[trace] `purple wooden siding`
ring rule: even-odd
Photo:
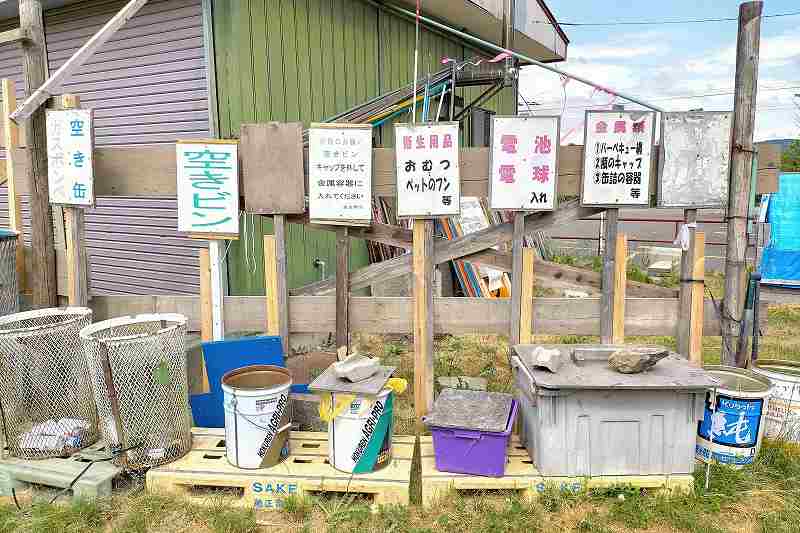
[[[98,146],[165,143],[181,138],[209,137],[208,105],[203,40],[202,9],[200,0],[151,0],[61,87],[61,91],[80,95],[82,106],[95,109],[95,141]],[[50,72],[54,72],[60,66],[127,2],[123,1],[93,0],[46,11],[44,18]]]
[[[209,137],[208,109],[200,0],[152,0],[62,86],[61,91],[80,95],[82,106],[95,109],[95,142],[100,146],[166,143],[180,138]],[[86,231],[92,294],[197,294],[199,290],[198,250],[207,243],[177,236],[177,215],[175,198],[149,199],[126,197],[98,197],[95,208],[86,211]],[[54,71],[127,2],[117,0],[91,0],[45,12],[45,28],[50,72]],[[17,45],[1,45],[0,50],[0,77],[9,77],[17,81],[17,98],[23,99],[21,52]],[[8,227],[7,189],[0,186],[0,225]],[[26,244],[30,243],[30,216],[27,196],[21,199]],[[16,27],[15,21],[0,21],[0,30]]]

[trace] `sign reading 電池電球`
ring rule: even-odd
[[[92,111],[87,109],[70,109],[66,110],[46,110],[46,125],[48,168],[48,190],[50,203],[65,205],[88,206],[94,205],[93,167]]]
[[[177,141],[176,146],[177,169],[178,231],[196,236],[208,235],[221,238],[238,236],[239,230],[238,144],[234,141]]]
[[[372,218],[372,124],[312,124],[309,134],[309,217],[311,221],[353,225],[369,225]]]
[[[395,124],[396,153],[397,217],[430,217],[458,215],[460,211],[459,147],[458,143],[459,129],[458,123],[444,122],[415,125],[403,124]]]
[[[560,117],[556,116],[492,117],[491,154],[490,205],[491,209],[517,210],[553,210],[555,206],[557,178],[557,159]]]
[[[655,130],[655,113],[648,111],[586,111],[583,174],[581,193],[582,206],[648,206],[650,199],[651,155]]]

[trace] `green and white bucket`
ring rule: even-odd
[[[768,404],[766,416],[765,435],[770,438],[783,439],[795,442],[800,442],[800,361],[766,360],[758,360],[753,368],[755,373],[765,376],[772,382],[773,388]]]
[[[285,368],[269,365],[252,365],[233,370],[223,376],[221,385],[224,395],[226,455],[229,462],[236,467],[246,469],[268,468],[277,464],[286,458],[289,453],[290,418],[289,411],[289,393],[292,381],[289,371]]]
[[[329,441],[329,463],[338,470],[356,474],[371,472],[387,465],[391,461],[393,424],[393,409],[394,393],[387,387],[376,397],[356,396],[345,410],[331,420],[328,431]],[[337,397],[341,393],[332,393],[332,405],[336,405]]]

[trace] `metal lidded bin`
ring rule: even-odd
[[[79,338],[80,330],[91,323],[92,310],[81,307],[43,309],[12,314],[0,317],[0,411],[2,417],[3,435],[12,456],[31,459],[65,456],[94,443],[98,437],[97,417],[91,385],[87,378],[89,371]]]
[[[5,229],[0,229],[0,316],[6,315],[18,312],[19,308],[19,296],[16,259],[18,235],[16,231]]]
[[[648,371],[637,374],[621,374],[609,367],[608,358],[614,351],[631,346],[613,345],[531,345],[515,345],[512,349],[512,360],[520,405],[523,443],[541,474],[559,476],[646,475],[692,474],[695,467],[695,443],[698,424],[704,418],[704,403],[706,392],[720,384],[709,372],[692,366],[678,354],[671,353]],[[533,352],[538,346],[559,351],[563,363],[556,374],[535,366]]]
[[[178,314],[143,314],[106,320],[85,327],[80,333],[92,380],[101,432],[111,451],[120,454],[114,462],[131,471],[171,462],[185,455],[191,448],[191,416],[188,399],[188,382],[186,368],[185,338],[187,318]]]

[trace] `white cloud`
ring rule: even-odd
[[[578,45],[569,47],[568,54],[569,58],[573,60],[622,59],[644,56],[661,55],[667,51],[663,46],[651,45],[628,46],[624,47],[600,45]]]

